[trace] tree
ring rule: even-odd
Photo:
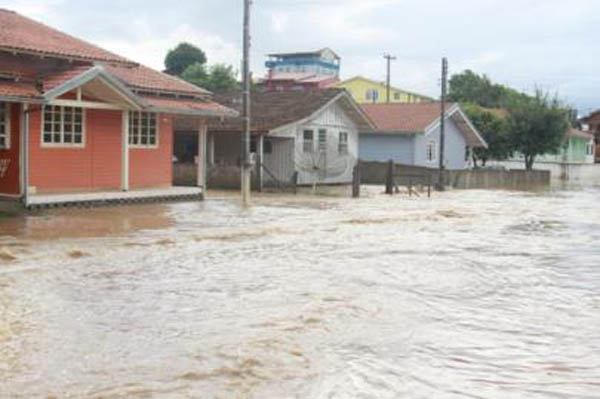
[[[512,147],[508,133],[508,124],[505,118],[491,111],[474,104],[464,104],[463,108],[466,114],[479,132],[488,144],[488,148],[475,148],[473,152],[473,158],[474,166],[477,167],[478,160],[481,160],[483,166],[485,166],[488,160],[492,159],[497,160],[503,160],[509,157],[512,153]]]
[[[484,74],[480,75],[470,70],[466,70],[463,72],[452,76],[449,82],[450,89],[449,92],[449,100],[453,102],[470,103],[476,104],[488,108],[500,108],[505,107],[511,103],[525,96],[525,95],[515,90],[499,84],[495,84]]]
[[[526,170],[532,170],[536,156],[549,153],[557,153],[563,143],[569,127],[568,116],[568,109],[564,108],[556,97],[552,98],[547,94],[538,89],[534,97],[530,97],[517,101],[510,106],[508,119],[509,139],[513,148],[524,156]]]
[[[214,92],[226,92],[236,90],[240,88],[240,85],[236,78],[237,73],[236,72],[231,65],[220,64],[216,64],[211,66],[203,87],[208,90]]]
[[[179,76],[186,81],[200,87],[205,88],[204,86],[207,80],[207,76],[206,69],[205,65],[200,63],[196,63],[187,67],[184,72]]]
[[[199,48],[189,43],[182,42],[175,48],[169,51],[165,59],[165,65],[166,69],[165,72],[172,75],[179,76],[189,67],[195,64],[205,65],[207,61],[205,53]]]

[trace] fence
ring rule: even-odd
[[[549,185],[551,179],[550,172],[537,170],[530,171],[520,170],[502,170],[475,169],[471,170],[448,170],[444,172],[444,180],[448,186],[460,189],[530,189]],[[423,181],[430,181],[437,182],[438,170],[436,169],[408,165],[394,164],[394,175],[397,176],[396,185],[409,185],[408,177],[421,176]],[[388,162],[361,162],[361,184],[385,185],[388,171]]]

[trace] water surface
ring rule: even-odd
[[[453,191],[435,195],[431,200],[381,195],[378,188],[370,188],[362,199],[266,195],[256,199],[253,208],[242,209],[235,198],[214,199],[205,202],[54,211],[33,216],[0,220],[0,397],[35,398],[89,397],[94,398],[329,398],[600,398],[600,188],[561,189],[535,193],[500,191]]]

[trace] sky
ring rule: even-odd
[[[343,79],[358,75],[381,81],[385,80],[386,67],[383,53],[389,53],[397,57],[391,68],[391,85],[439,98],[441,58],[448,57],[451,75],[467,69],[486,74],[495,82],[529,93],[538,87],[557,95],[565,102],[576,107],[583,114],[600,107],[600,52],[600,0],[253,0],[251,23],[251,66],[254,76],[264,76],[267,53],[314,50],[329,46],[342,57],[341,75]],[[147,1],[135,0],[0,0],[0,7],[8,8],[153,68],[163,70],[165,54],[183,40],[192,43],[206,51],[209,63],[228,63],[240,70],[242,51],[242,0]]]

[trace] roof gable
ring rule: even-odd
[[[11,51],[73,59],[74,60],[100,61],[135,65],[135,63],[108,51],[28,18],[9,10],[0,9],[0,49]]]

